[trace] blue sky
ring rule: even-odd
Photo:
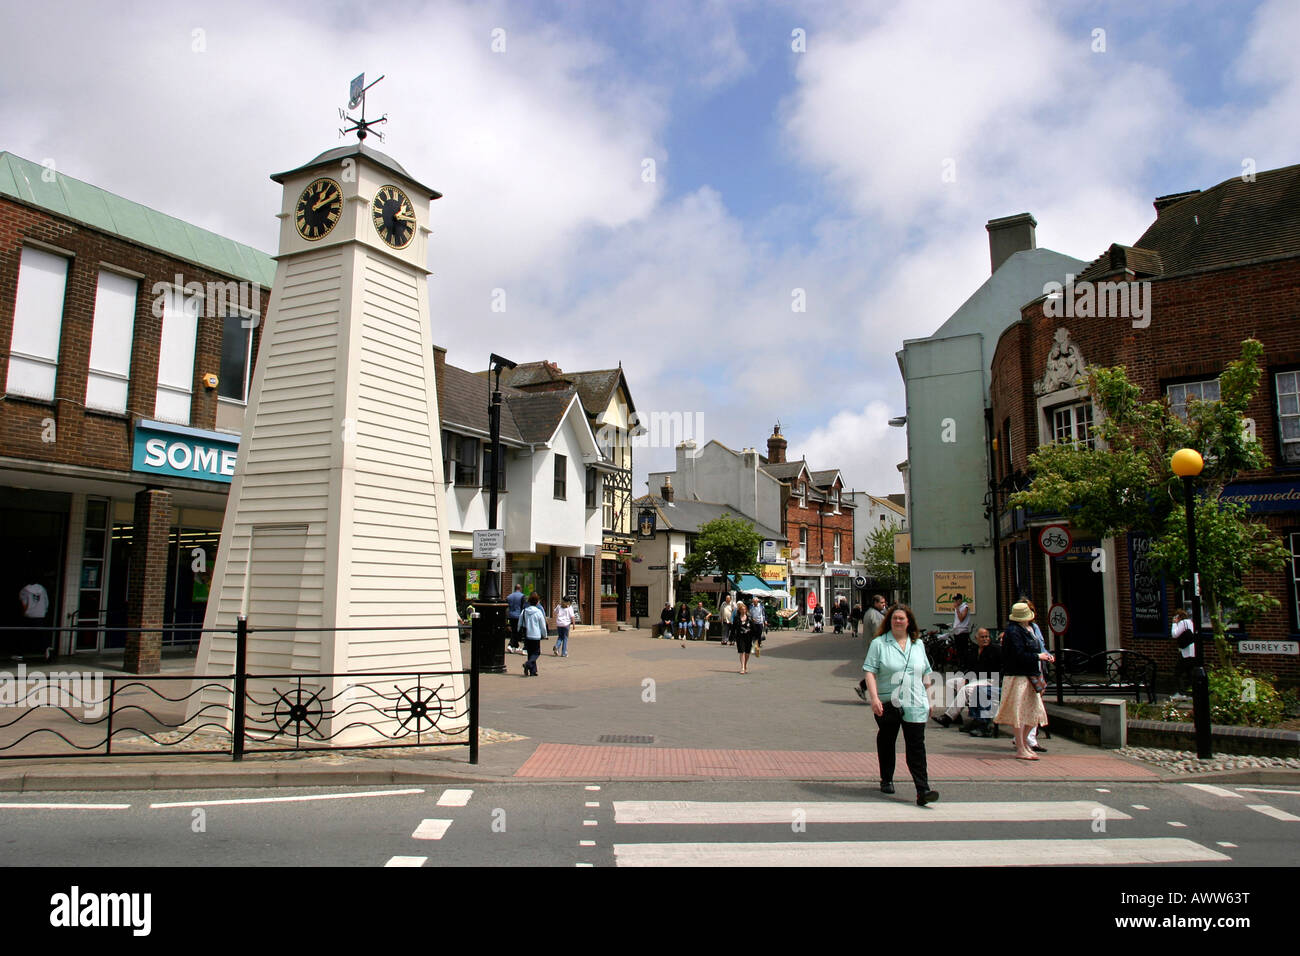
[[[446,196],[432,207],[430,302],[434,335],[456,365],[481,369],[492,350],[521,361],[546,358],[568,369],[624,366],[639,409],[704,415],[703,439],[761,448],[778,418],[795,456],[844,471],[849,485],[880,494],[901,490],[902,433],[885,425],[904,405],[894,353],[904,339],[931,334],[988,276],[986,220],[1028,210],[1038,219],[1038,244],[1087,261],[1113,242],[1133,242],[1152,219],[1155,195],[1209,186],[1240,173],[1247,160],[1266,170],[1300,161],[1300,4],[1287,0],[1252,3],[845,2],[485,3],[141,3],[125,18],[109,4],[8,4],[0,13],[0,53],[6,65],[5,149],[273,253],[280,191],[266,178],[338,144],[336,112],[355,73],[388,76],[371,94],[370,111],[390,114],[384,150]],[[637,476],[670,466],[671,447],[639,452]],[[508,293],[505,314],[489,311],[496,289]],[[804,30],[806,50],[792,51],[792,30]]]

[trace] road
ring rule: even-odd
[[[0,864],[7,866],[351,866],[802,866],[1107,865],[1292,866],[1300,816],[1300,788],[1141,783],[947,783],[940,803],[919,809],[905,784],[890,798],[868,783],[727,780],[691,782],[499,783],[427,788],[410,787],[13,794],[0,800]]]

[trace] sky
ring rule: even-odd
[[[905,436],[886,422],[906,409],[896,355],[905,339],[930,336],[989,275],[987,220],[1027,211],[1037,219],[1037,245],[1089,261],[1114,242],[1132,244],[1154,218],[1153,198],[1300,161],[1300,2],[1099,2],[676,2],[233,2],[7,3],[0,7],[0,148],[273,254],[281,189],[267,178],[341,144],[338,114],[355,74],[384,78],[368,95],[368,116],[388,114],[379,148],[445,196],[432,206],[429,249],[431,326],[452,364],[479,371],[492,351],[519,362],[548,359],[567,371],[623,366],[639,415],[684,423],[679,435],[657,429],[658,446],[637,450],[636,490],[648,471],[671,469],[677,439],[760,449],[779,420],[792,457],[842,471],[847,487],[883,494],[901,491]]]

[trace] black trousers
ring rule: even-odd
[[[924,744],[925,722],[912,723],[903,721],[901,710],[888,702],[883,702],[884,714],[875,718],[878,727],[877,744],[881,783],[893,783],[896,761],[896,745],[899,728],[903,731],[907,767],[919,794],[929,790],[925,748]]]

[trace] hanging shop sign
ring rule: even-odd
[[[657,514],[652,508],[644,508],[639,511],[638,523],[639,535],[643,538],[653,538],[655,534]]]
[[[230,484],[235,471],[239,441],[237,436],[142,419],[135,425],[133,440],[133,471]]]

